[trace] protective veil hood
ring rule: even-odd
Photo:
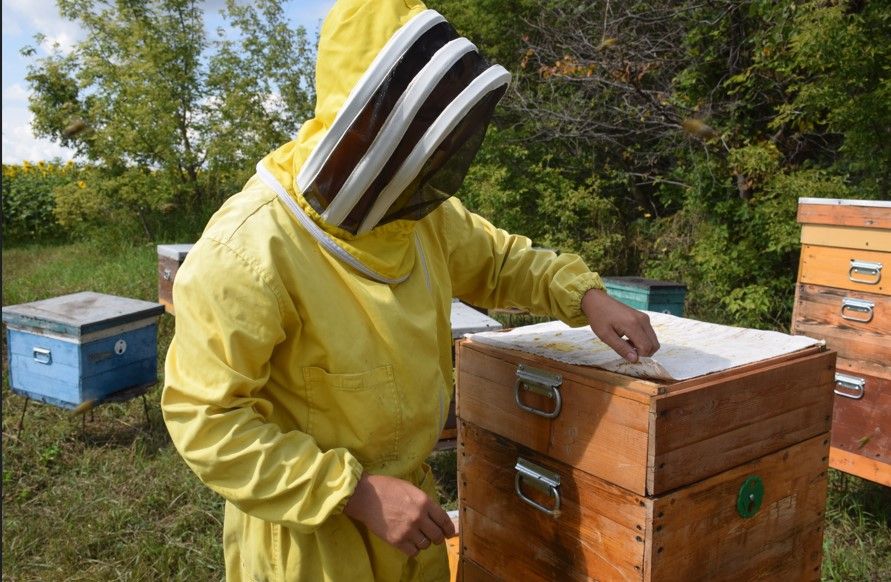
[[[283,182],[294,189],[298,206],[327,232],[342,240],[353,240],[379,226],[401,219],[420,219],[457,191],[480,145],[495,106],[509,83],[510,75],[503,67],[488,64],[471,42],[459,36],[440,14],[413,0],[340,0],[335,4],[322,26],[316,70],[317,103],[315,117],[303,125],[296,139],[263,162],[281,180],[282,170],[289,166],[290,180]]]

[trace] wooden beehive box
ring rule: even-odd
[[[458,455],[462,575],[464,580],[820,580],[835,353],[817,345],[742,366],[676,382],[645,380],[596,368],[565,363],[530,353],[482,343],[471,337],[459,343],[457,360],[459,436]]]
[[[838,354],[838,369],[830,455],[830,466],[891,487],[891,201],[873,201],[803,198],[799,200],[798,221],[802,226],[801,240],[802,245],[792,325],[793,333],[824,339]]]
[[[125,392],[130,393],[151,387],[157,380],[157,319],[163,312],[163,306],[149,302],[91,292],[82,292],[29,303],[3,307],[2,318],[7,327],[7,342],[9,354],[9,380],[12,391],[25,397],[70,409],[87,401],[103,401]]]
[[[158,295],[159,301],[164,307],[167,313],[175,315],[172,291],[174,279],[179,269],[186,257],[188,253],[194,245],[192,244],[166,244],[157,246],[158,264]]]
[[[672,314],[678,316],[684,316],[686,286],[679,283],[655,280],[638,277],[603,277],[604,286],[608,294],[625,304],[638,309]]]

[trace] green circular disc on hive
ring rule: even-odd
[[[763,480],[757,476],[749,476],[745,480],[740,488],[737,501],[737,510],[740,515],[745,518],[751,517],[759,511],[763,500],[764,490]]]

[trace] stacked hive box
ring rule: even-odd
[[[618,300],[637,309],[667,313],[683,317],[686,288],[685,285],[673,282],[653,280],[637,277],[603,277],[605,288],[608,294]]]
[[[157,382],[157,321],[164,309],[160,304],[92,292],[82,292],[3,308],[3,320],[7,327],[11,391],[26,397],[65,408],[72,408],[89,401],[99,403],[110,400],[122,400],[145,392]]]
[[[464,580],[819,580],[835,353],[818,346],[683,381],[669,382],[642,380],[596,368],[562,363],[545,357],[474,341],[473,335],[458,345],[459,495],[462,576]]]
[[[172,293],[174,280],[179,269],[182,265],[188,253],[194,245],[192,244],[167,244],[157,246],[158,264],[158,293],[159,301],[164,307],[167,313],[175,316],[175,310]]]
[[[891,202],[803,198],[799,200],[798,220],[802,225],[801,240],[802,244],[792,328],[795,333],[825,340],[838,354],[838,370],[831,443],[830,466],[891,487]]]

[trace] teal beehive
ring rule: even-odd
[[[73,408],[84,402],[110,400],[121,394],[147,389],[157,382],[157,319],[165,309],[160,304],[91,292],[82,292],[29,303],[3,307],[2,318],[7,327],[7,341],[9,356],[9,380],[12,391],[25,397],[65,408]]]
[[[682,317],[684,313],[684,306],[686,286],[679,283],[647,279],[639,277],[603,277],[604,284],[608,294],[619,301],[637,309],[666,313]]]

